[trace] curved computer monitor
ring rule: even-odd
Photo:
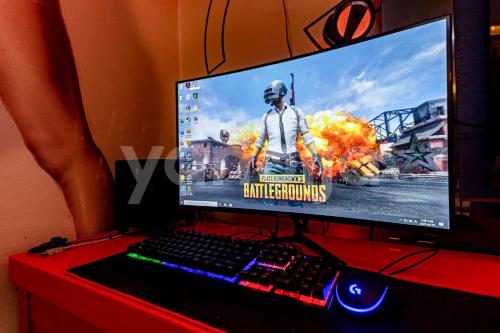
[[[452,199],[451,191],[450,116],[452,75],[449,18],[445,17],[340,47],[268,64],[213,76],[177,82],[178,143],[180,164],[179,183],[179,204],[183,206],[296,214],[327,220],[369,224],[380,223],[448,230],[450,226]]]

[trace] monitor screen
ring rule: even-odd
[[[177,83],[178,139],[180,165],[179,182],[180,205],[306,214],[315,217],[362,222],[382,222],[445,229],[450,228],[450,185],[448,141],[448,101],[450,97],[448,23],[444,18],[349,45],[300,57],[225,74]]]

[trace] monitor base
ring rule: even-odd
[[[329,251],[324,248],[320,245],[305,236],[304,232],[307,231],[308,220],[302,217],[295,215],[290,216],[294,223],[294,234],[289,236],[278,237],[275,235],[267,242],[274,243],[295,243],[303,245],[312,250],[318,254],[325,257],[333,259],[344,264],[343,261],[338,258]]]

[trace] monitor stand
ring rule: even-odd
[[[308,219],[306,218],[295,215],[290,216],[294,223],[294,234],[289,236],[277,237],[275,235],[267,242],[274,243],[296,243],[307,247],[315,252],[320,255],[324,257],[330,258],[343,263],[343,262],[329,251],[324,248],[312,240],[305,236],[304,232],[307,231]]]

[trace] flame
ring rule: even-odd
[[[230,142],[241,145],[242,149],[241,158],[246,166],[251,157],[255,149],[254,145],[260,133],[260,127],[258,123],[251,123],[245,127],[239,129],[236,133],[234,137]],[[257,158],[257,168],[263,168],[265,164],[265,152],[267,148],[267,141],[264,146],[261,150]]]
[[[324,168],[324,176],[332,178],[343,172],[348,168],[358,164],[356,161],[361,159],[363,163],[373,161],[373,156],[378,156],[379,147],[376,141],[376,133],[373,127],[366,123],[366,119],[362,118],[357,118],[350,114],[340,111],[320,111],[312,115],[306,115],[307,122],[311,133],[315,139],[315,145],[316,149],[321,156]],[[242,146],[242,160],[246,162],[249,160],[254,150],[254,144],[259,133],[259,129],[257,124],[253,123],[239,130],[236,134],[235,141]],[[297,143],[297,149],[303,161],[310,170],[312,170],[313,162],[312,154],[304,145],[300,137]],[[257,165],[262,168],[264,164],[265,146],[258,157]]]

